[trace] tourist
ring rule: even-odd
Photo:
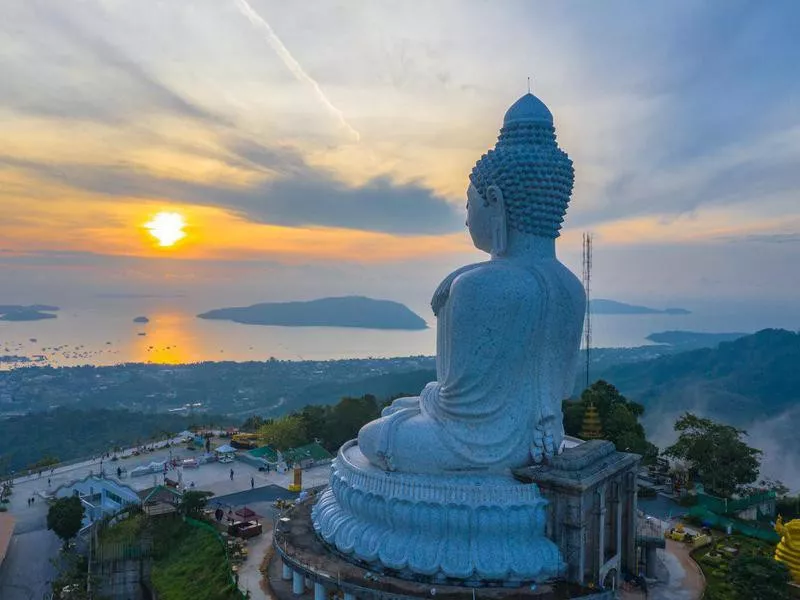
[[[254,489],[254,477],[251,476],[251,489]]]
[[[231,467],[230,472],[230,480],[233,481],[234,475],[234,471]]]
[[[51,479],[49,478],[48,477],[47,484],[49,488],[51,484]]]

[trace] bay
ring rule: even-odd
[[[435,321],[427,306],[409,306],[429,322],[429,329],[416,331],[374,330],[350,328],[258,326],[195,318],[197,313],[209,308],[187,299],[117,298],[101,299],[79,306],[63,306],[56,319],[37,321],[0,323],[0,357],[21,356],[33,359],[32,364],[5,360],[0,363],[0,371],[29,364],[61,366],[84,365],[109,365],[130,362],[177,364],[227,360],[240,361],[269,359],[304,360],[431,355],[435,353]],[[593,347],[629,347],[649,344],[646,338],[650,333],[667,330],[685,330],[711,332],[752,332],[768,327],[798,329],[798,312],[793,309],[761,306],[757,304],[705,302],[696,301],[685,306],[694,312],[687,315],[593,315]],[[150,322],[144,325],[132,322],[136,316],[147,316]]]

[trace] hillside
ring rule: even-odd
[[[374,395],[380,400],[384,401],[398,394],[418,395],[426,384],[436,379],[436,372],[432,370],[415,370],[407,372],[383,374],[353,381],[324,383],[310,386],[301,392],[297,398],[291,400],[288,408],[295,409],[301,408],[306,405],[334,404],[344,397],[358,397],[368,394]]]
[[[657,405],[668,402],[672,408],[693,408],[700,402],[709,410],[723,414],[738,422],[747,421],[792,407],[800,398],[800,334],[782,330],[769,329],[731,341],[720,343],[718,347],[693,350],[648,361],[615,365],[600,373],[598,378],[606,379],[626,394],[647,405]]]
[[[594,299],[591,303],[591,311],[593,314],[616,315],[631,315],[654,314],[683,315],[690,314],[690,311],[682,308],[675,308],[657,309],[649,307],[629,304],[617,301],[606,299]]]
[[[220,425],[231,423],[229,419],[203,415],[199,417],[188,417],[171,414],[156,414],[104,409],[84,410],[59,408],[46,412],[41,412],[0,420],[0,472],[20,470],[48,456],[63,461],[101,454],[118,446],[123,447],[145,442],[179,432],[200,421]]]
[[[222,308],[209,311],[198,315],[202,319],[230,320],[238,323],[249,324],[281,326],[315,326],[413,330],[426,329],[427,325],[424,320],[402,304],[386,300],[379,300],[358,296],[327,298],[302,302],[264,303],[243,307]]]
[[[800,334],[782,330],[765,330],[720,345],[716,348],[693,350],[642,362],[616,365],[601,371],[597,376],[617,386],[626,397],[645,405],[644,423],[651,440],[663,447],[675,440],[673,424],[678,416],[688,411],[745,429],[748,434],[747,443],[764,451],[762,474],[782,481],[794,490],[800,490],[800,453],[797,442],[797,432],[800,428]]]

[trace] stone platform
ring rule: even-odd
[[[636,538],[637,489],[636,478],[641,460],[639,455],[616,451],[614,443],[604,440],[592,440],[566,450],[546,463],[515,470],[514,474],[520,481],[535,484],[548,501],[546,533],[558,546],[568,565],[567,579],[585,584],[592,583],[608,588],[618,587],[622,572],[637,573],[635,542]]]
[[[323,493],[311,514],[317,534],[344,556],[375,569],[389,569],[398,576],[432,583],[459,582],[474,588],[498,583],[514,585],[551,579],[563,572],[565,566],[556,545],[545,536],[546,502],[535,485],[522,483],[509,474],[469,473],[417,474],[385,471],[373,465],[364,456],[354,440],[341,447],[332,469],[331,484]]]
[[[485,599],[490,600],[561,600],[565,599],[598,600],[612,600],[614,592],[593,590],[589,587],[558,581],[518,587],[486,587],[475,589],[468,587],[409,580],[397,577],[388,569],[378,571],[346,559],[317,536],[311,519],[312,501],[294,507],[276,522],[273,541],[275,552],[269,571],[271,590],[279,600],[289,600],[312,597],[316,600],[325,600],[334,592],[348,600],[410,600],[414,598],[435,598],[439,600]]]

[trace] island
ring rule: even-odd
[[[714,347],[723,342],[733,341],[751,334],[739,332],[712,333],[674,330],[670,331],[656,332],[648,335],[646,339],[657,344],[664,344],[672,346],[689,347],[695,348],[704,347]]]
[[[401,303],[385,300],[378,300],[361,296],[348,296],[324,298],[308,301],[298,301],[278,303],[261,303],[245,307],[219,308],[197,315],[201,319],[228,320],[244,324],[303,327],[307,326],[340,327],[397,330],[421,330],[427,328],[427,322]]]
[[[145,316],[138,316],[133,319],[134,324],[135,323],[145,324],[150,322],[149,318]]]
[[[55,319],[56,315],[51,313],[59,310],[59,307],[48,305],[35,304],[33,305],[0,305],[0,321],[33,321],[49,319]]]
[[[593,314],[616,315],[664,314],[669,315],[687,315],[692,312],[683,308],[675,308],[657,309],[643,306],[627,304],[622,302],[606,299],[595,299],[591,301],[591,311]]]

